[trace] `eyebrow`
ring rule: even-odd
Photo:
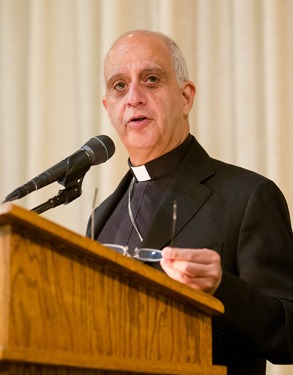
[[[144,68],[138,73],[140,74],[159,73],[161,76],[166,78],[167,76],[166,72],[160,67],[157,65],[147,65],[149,66]],[[128,75],[118,69],[116,70],[111,71],[111,73],[106,79],[106,83],[108,87],[108,84],[114,81],[120,77],[122,77]]]

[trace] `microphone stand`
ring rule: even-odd
[[[48,210],[56,207],[62,204],[67,204],[74,200],[80,196],[82,192],[80,186],[76,185],[59,191],[58,195],[55,196],[51,198],[47,201],[36,207],[30,210],[32,211],[38,213],[36,214],[41,214]]]
[[[65,187],[65,189],[59,191],[57,195],[49,199],[49,200],[34,208],[30,211],[36,212],[38,215],[52,208],[54,208],[62,204],[67,204],[71,202],[77,198],[83,193],[81,188],[84,176],[91,166],[85,165],[83,169],[76,171],[74,167],[75,167],[75,163],[74,163],[69,160],[68,165],[67,172],[62,180],[58,180],[57,182]]]

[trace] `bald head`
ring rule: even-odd
[[[164,34],[160,32],[151,31],[147,30],[132,30],[134,31],[129,31],[123,34],[115,40],[105,57],[104,66],[107,64],[107,61],[112,50],[116,45],[133,37],[140,36],[144,38],[157,39],[161,41],[166,47],[169,54],[170,62],[172,65],[178,82],[180,86],[186,81],[189,80],[189,77],[187,65],[183,55],[180,49],[173,39]]]

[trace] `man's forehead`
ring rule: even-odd
[[[125,77],[129,76],[133,74],[138,75],[156,74],[162,77],[162,78],[166,78],[168,74],[168,72],[162,66],[152,63],[146,63],[142,64],[138,64],[136,67],[135,64],[130,67],[128,64],[118,65],[111,67],[111,65],[108,66],[108,69],[105,69],[105,77],[106,81],[107,81],[120,77]]]
[[[114,43],[110,49],[110,50],[120,45],[129,45],[127,46],[136,45],[158,45],[162,48],[163,46],[167,48],[167,44],[163,37],[158,35],[145,33],[141,32],[133,32],[135,33],[130,33],[123,36],[117,39]]]
[[[109,59],[117,59],[121,58],[126,60],[129,59],[134,59],[139,56],[143,57],[144,56],[149,57],[153,59],[157,56],[161,54],[164,56],[164,60],[168,60],[168,55],[170,58],[170,53],[167,45],[165,41],[160,37],[156,36],[152,36],[141,34],[131,34],[126,36],[122,37],[115,42],[108,52],[105,61],[106,64]]]
[[[151,70],[165,72],[172,70],[172,66],[171,57],[166,45],[166,44],[159,40],[159,38],[142,38],[142,43],[138,43],[140,39],[128,39],[124,37],[113,45],[106,57],[104,67],[105,69],[105,73],[111,71],[111,75],[132,69],[143,71]],[[153,39],[157,40],[161,43],[157,44]]]

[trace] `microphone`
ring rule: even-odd
[[[115,153],[115,146],[111,138],[105,135],[102,135],[92,138],[77,151],[65,159],[45,171],[31,180],[16,189],[9,194],[2,203],[9,202],[23,197],[30,193],[56,181],[63,180],[69,174],[76,177],[77,179],[83,177],[85,173],[89,170],[92,165],[97,165],[105,162]]]

